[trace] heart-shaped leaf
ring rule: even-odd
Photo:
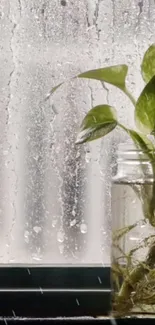
[[[155,44],[152,44],[148,49],[144,55],[143,60],[141,66],[141,70],[142,76],[145,82],[148,83],[152,78],[155,74]]]
[[[142,92],[136,104],[135,115],[135,120],[136,124],[140,131],[146,134],[150,134],[155,132],[155,76],[154,76],[145,87]]]
[[[117,121],[116,110],[112,107],[108,105],[99,105],[91,109],[85,117],[81,125],[79,134],[78,135],[77,139],[76,144],[84,143],[85,142],[94,140],[100,138],[104,136],[115,128],[117,124]]]
[[[78,75],[79,78],[83,78],[94,79],[111,84],[119,88],[124,91],[126,87],[125,86],[125,82],[128,70],[128,69],[127,65],[115,65],[117,66],[113,66],[99,69],[88,71]]]
[[[127,65],[117,65],[115,66],[114,66],[98,69],[84,72],[84,73],[79,74],[79,75],[72,78],[72,79],[79,78],[85,78],[99,80],[99,81],[108,83],[113,85],[122,90],[131,100],[133,103],[133,99],[130,95],[126,88],[125,82],[128,70],[128,69]],[[59,84],[51,89],[51,90],[46,96],[45,100],[49,99],[52,94],[65,82],[63,82]]]

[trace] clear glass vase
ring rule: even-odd
[[[155,314],[155,177],[155,160],[150,158],[150,153],[145,153],[137,149],[131,143],[119,145],[118,151],[117,168],[117,174],[113,177],[112,188],[112,272],[113,294],[112,308],[114,317],[119,317],[127,315],[140,314]]]

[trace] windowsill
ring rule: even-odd
[[[0,267],[0,316],[11,317],[42,318],[60,317],[64,316],[69,317],[77,316],[77,317],[89,315],[93,317],[97,315],[108,315],[109,313],[111,300],[110,277],[110,268],[89,266],[83,267],[62,267],[58,266],[48,267],[36,267]]]
[[[47,324],[47,325],[52,323],[57,324],[94,324],[115,325],[115,324],[111,322],[109,318],[105,317],[98,319],[90,317],[76,317],[64,318],[59,317],[57,318],[0,318],[0,324],[4,324],[4,323],[9,325],[19,323],[23,323],[24,321],[24,325],[28,324],[32,324],[35,325],[39,323],[40,324]],[[132,325],[130,324],[142,325],[146,324],[146,321],[149,321],[149,324],[152,325],[155,323],[155,318],[149,318],[145,317],[147,318],[131,318],[119,319],[116,321],[116,325]]]
[[[57,266],[49,267],[22,267],[4,267],[0,267],[0,323],[10,324],[21,323],[24,319],[24,324],[36,324],[41,322],[43,324],[58,323],[68,324],[73,323],[80,324],[93,323],[109,325],[113,325],[108,317],[111,303],[110,278],[110,268],[102,267],[87,266],[82,268],[78,267],[61,267]],[[146,316],[145,318],[129,319],[129,318],[117,320],[117,325],[128,325],[135,323],[138,325],[146,324],[146,320],[149,320],[149,324],[155,324],[155,317],[151,318]],[[95,317],[95,315],[108,315],[104,317]]]

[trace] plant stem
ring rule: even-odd
[[[151,219],[149,220],[151,225],[154,227],[155,227],[155,175],[153,172],[154,180],[152,187],[152,197],[150,203],[150,215],[153,217],[148,219]]]
[[[136,100],[135,99],[128,89],[125,87],[124,92],[128,97],[131,101],[135,108],[136,104]]]

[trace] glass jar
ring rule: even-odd
[[[118,151],[117,168],[117,174],[113,177],[112,188],[112,272],[113,294],[113,316],[120,317],[126,315],[155,313],[155,176],[154,159],[150,160],[148,153],[140,151],[133,144],[129,143],[119,145]]]

